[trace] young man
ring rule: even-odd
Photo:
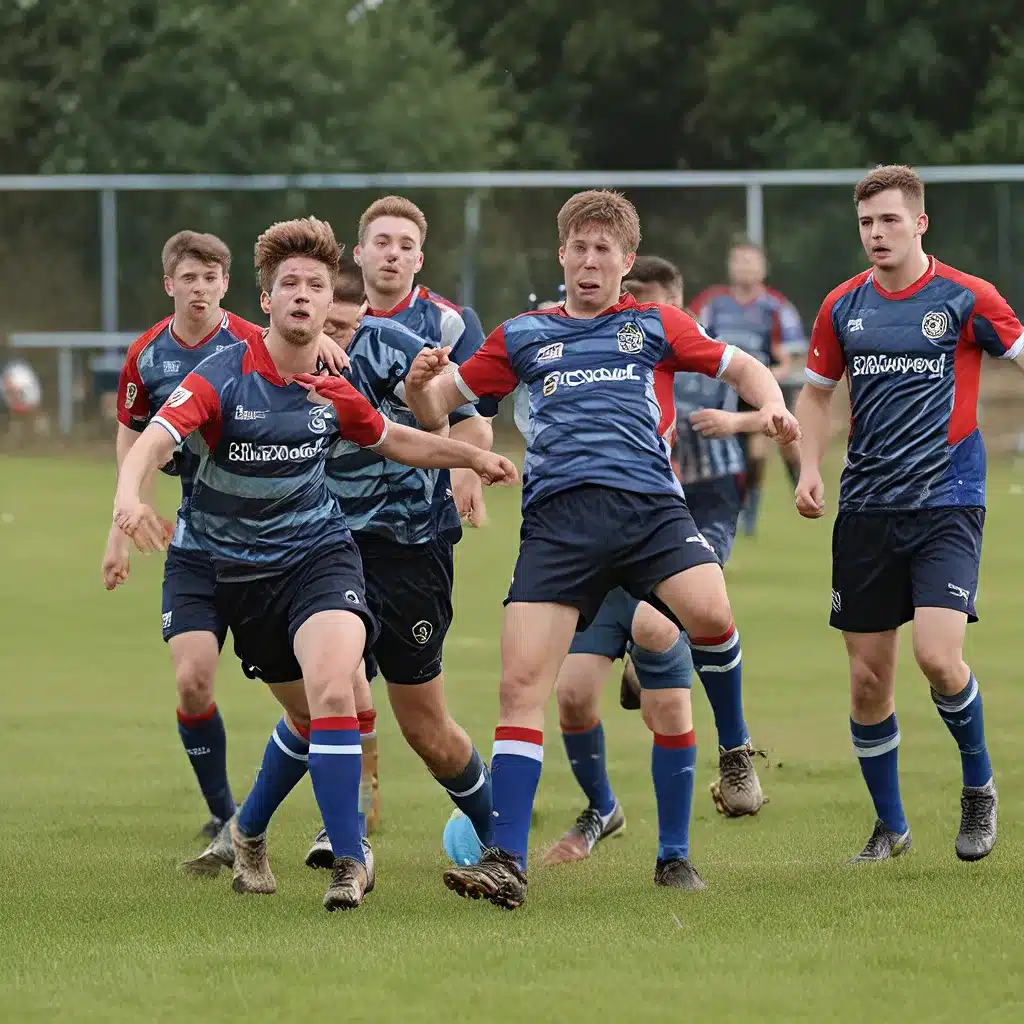
[[[599,190],[576,194],[560,209],[558,227],[567,293],[564,307],[518,316],[495,330],[477,354],[450,373],[444,349],[422,351],[406,379],[406,402],[424,426],[438,427],[453,408],[486,394],[500,401],[524,380],[530,391],[530,435],[527,446],[520,553],[508,596],[502,638],[500,714],[491,767],[494,807],[492,842],[479,864],[447,870],[444,882],[456,892],[514,909],[526,899],[526,857],[532,807],[542,767],[544,708],[578,625],[587,626],[608,592],[620,586],[636,598],[654,596],[667,607],[698,645],[714,646],[730,640],[734,627],[719,560],[692,521],[658,430],[664,410],[671,407],[672,374],[681,369],[722,376],[765,415],[765,428],[782,442],[794,441],[799,431],[772,374],[755,359],[708,337],[693,318],[670,306],[639,307],[630,295],[619,297],[641,237],[633,204],[617,193]],[[688,858],[688,831],[695,753],[688,689],[645,690],[642,701],[655,732],[652,765],[659,815],[658,883],[691,890],[702,885]]]
[[[348,520],[362,558],[370,607],[381,627],[368,667],[371,675],[378,668],[386,682],[389,700],[403,735],[459,809],[465,812],[485,837],[489,834],[492,812],[488,769],[467,734],[446,707],[442,663],[443,643],[452,620],[453,546],[461,537],[460,519],[447,472],[412,470],[344,443],[332,449],[327,465],[328,482]],[[389,419],[417,427],[404,402],[404,378],[413,359],[424,346],[453,345],[471,353],[479,346],[461,310],[412,282],[422,265],[427,223],[422,211],[407,198],[391,196],[375,201],[361,216],[355,253],[369,305],[361,327],[349,347],[352,383]],[[442,427],[451,436],[488,450],[492,442],[491,425],[470,405],[454,412]],[[327,865],[331,853],[321,832],[306,858],[310,865]]]
[[[744,240],[730,248],[728,259],[729,285],[710,288],[699,294],[691,305],[692,310],[713,337],[743,349],[770,368],[780,382],[788,380],[792,353],[805,348],[804,333],[799,314],[791,303],[779,292],[765,286],[767,267],[762,249],[751,242]],[[742,518],[745,534],[753,535],[756,528],[767,449],[758,433],[743,439],[746,464],[745,494]],[[800,472],[798,453],[795,447],[781,449],[793,486]],[[741,399],[739,411],[751,411]]]
[[[261,306],[271,319],[267,336],[222,351],[188,374],[159,411],[124,461],[115,501],[115,522],[143,550],[162,548],[167,540],[160,519],[140,498],[140,488],[181,442],[195,433],[202,450],[190,516],[194,530],[215,564],[219,604],[247,674],[264,679],[287,713],[271,736],[255,786],[231,824],[236,892],[268,893],[276,888],[267,858],[266,829],[273,812],[308,768],[335,855],[331,883],[323,902],[328,911],[358,906],[375,881],[358,820],[359,738],[352,679],[376,623],[367,608],[359,555],[327,484],[323,466],[329,446],[339,435],[393,458],[428,467],[466,466],[493,480],[515,480],[515,468],[500,456],[388,422],[344,379],[317,376],[316,344],[330,307],[341,251],[328,224],[311,218],[272,225],[256,242],[256,262],[262,290]]]
[[[334,290],[333,305],[324,326],[324,333],[344,349],[352,339],[355,334],[366,308],[366,299],[361,272],[358,266],[347,261],[342,264]]]
[[[843,632],[851,674],[851,735],[878,818],[869,841],[853,862],[879,861],[905,853],[912,839],[900,796],[897,761],[900,736],[894,702],[899,626],[912,620],[914,657],[930,685],[932,700],[959,748],[962,765],[961,824],[954,848],[960,860],[978,860],[990,853],[996,840],[997,798],[985,738],[981,696],[975,676],[962,657],[966,625],[977,620],[975,605],[985,512],[985,452],[976,416],[982,352],[1022,363],[1024,328],[992,284],[944,265],[923,251],[922,239],[928,227],[922,180],[909,166],[883,166],[864,177],[854,191],[861,241],[871,266],[827,295],[813,326],[804,387],[796,407],[804,433],[795,506],[803,517],[820,518],[825,512],[820,464],[827,444],[832,390],[845,374],[850,385],[852,418],[833,536],[831,625]]]

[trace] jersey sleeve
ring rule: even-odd
[[[486,339],[482,346],[467,362],[456,368],[454,376],[457,386],[467,401],[475,403],[486,396],[499,401],[511,393],[518,384],[518,379],[508,359],[503,325],[495,329]]]
[[[1024,328],[1010,306],[994,286],[984,281],[984,286],[976,289],[975,296],[975,305],[967,326],[968,336],[987,353],[998,358],[1017,359],[1024,351]]]
[[[457,365],[468,361],[485,343],[485,335],[480,319],[471,307],[462,307],[461,314],[465,327],[460,337],[451,349],[450,357]],[[483,396],[475,406],[471,402],[453,411],[449,422],[453,424],[476,415],[492,417],[498,414],[498,402],[492,396]]]
[[[138,360],[140,349],[137,345],[133,345],[128,352],[120,374],[117,399],[117,421],[133,431],[142,432],[149,421],[149,396],[138,366]]]
[[[221,402],[215,387],[207,378],[197,371],[191,371],[182,381],[153,418],[152,422],[164,428],[178,445],[195,430],[200,430],[209,447],[215,447],[220,434],[222,418]]]
[[[812,329],[805,371],[806,380],[815,387],[826,390],[833,390],[842,378],[846,368],[845,356],[835,330],[833,318],[834,298],[830,295],[823,303],[815,319]]]
[[[801,317],[796,308],[786,299],[781,303],[778,316],[780,346],[785,351],[802,350],[806,345],[806,339]]]
[[[668,348],[657,365],[672,372],[697,372],[716,379],[724,372],[735,351],[734,347],[714,340],[695,317],[675,307],[658,306]]]
[[[385,440],[387,433],[387,424],[384,418],[359,391],[343,378],[336,378],[331,395],[331,400],[338,417],[339,434],[363,448],[376,448]]]

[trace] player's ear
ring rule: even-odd
[[[169,297],[173,296],[173,279],[169,276],[164,275],[163,281],[165,292]]]
[[[625,254],[624,267],[624,277],[631,270],[634,264],[636,256],[635,252]]]
[[[361,246],[358,244],[354,246],[352,252],[352,256],[354,261],[358,266],[362,267],[361,258]]]
[[[262,291],[260,297],[260,305],[263,312],[269,316],[271,309],[271,301],[269,293]]]
[[[423,266],[424,258],[424,254],[421,249],[418,254],[417,259],[415,266],[415,272],[419,272]]]
[[[223,273],[222,292],[222,297],[226,294],[229,286],[230,276],[227,272]]]
[[[560,265],[564,267],[565,263],[565,247],[560,247],[558,251],[558,257]]]
[[[918,215],[916,223],[916,233],[918,236],[922,236],[927,232],[929,224],[929,219],[927,213],[923,212]]]

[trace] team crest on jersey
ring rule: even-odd
[[[177,373],[180,371],[181,361],[164,360],[163,363],[163,373],[170,374]]]
[[[137,384],[130,382],[126,385],[125,398],[125,407],[127,411],[133,408],[138,393]]]
[[[333,418],[333,412],[329,406],[319,405],[314,405],[309,411],[309,420],[308,425],[310,430],[316,434],[323,434],[327,432],[328,426],[327,421]]]
[[[563,354],[563,342],[556,342],[543,347],[537,352],[537,362],[551,361],[562,358]]]
[[[949,327],[949,315],[943,311],[929,311],[924,315],[921,326],[923,335],[930,341],[940,340],[947,332]]]
[[[635,355],[642,351],[644,337],[642,331],[638,324],[632,321],[623,325],[617,332],[617,341],[619,351],[625,354]]]
[[[192,397],[192,392],[182,387],[177,387],[167,400],[166,405],[169,408],[173,408],[180,407]]]

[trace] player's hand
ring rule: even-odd
[[[517,483],[519,479],[518,470],[512,462],[503,456],[494,453],[481,450],[474,459],[472,469],[487,484],[505,484],[509,485]]]
[[[443,373],[449,365],[449,357],[450,347],[439,348],[423,347],[415,358],[410,366],[405,378],[406,387],[423,388],[435,377]]]
[[[690,414],[688,418],[691,425],[701,436],[708,438],[718,438],[735,433],[732,424],[733,414],[725,410],[715,409],[701,409]]]
[[[160,550],[166,550],[174,533],[174,524],[158,514],[151,506],[139,501],[132,504],[117,499],[114,511],[114,524],[130,538],[141,553],[150,553]]]
[[[487,517],[481,477],[471,470],[463,469],[452,469],[451,476],[452,494],[461,519],[474,528],[486,524]]]
[[[106,549],[101,566],[101,575],[106,590],[111,591],[120,585],[126,582],[130,571],[130,539],[116,525],[111,527]]]
[[[350,360],[344,348],[326,334],[321,332],[317,345],[317,356],[319,361],[323,363],[329,373],[339,376],[351,366]]]
[[[760,409],[763,420],[762,432],[780,445],[787,445],[799,439],[801,435],[800,426],[795,416],[781,403],[769,403]]]
[[[820,473],[807,471],[802,471],[794,495],[795,505],[800,515],[806,518],[815,519],[822,517],[824,513],[824,485]]]

